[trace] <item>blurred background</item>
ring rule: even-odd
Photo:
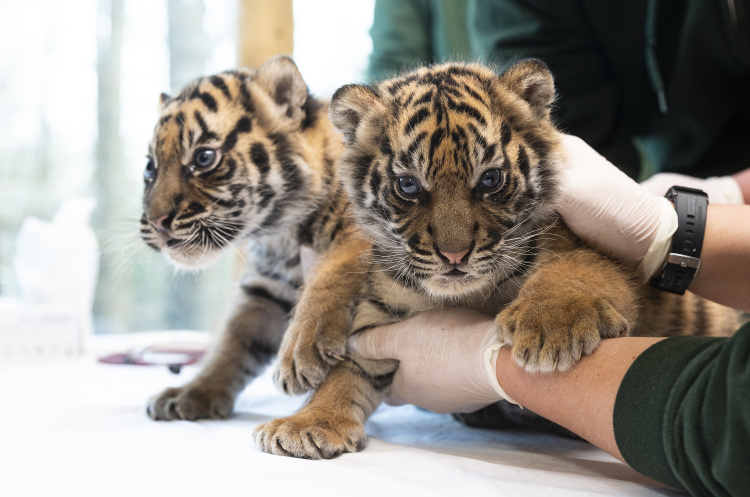
[[[18,232],[30,216],[49,222],[67,197],[91,197],[96,202],[89,220],[101,254],[94,296],[92,326],[94,334],[120,334],[148,330],[179,329],[210,330],[220,328],[240,267],[231,257],[201,273],[180,273],[142,243],[138,237],[143,169],[148,142],[156,120],[158,94],[175,91],[196,76],[244,65],[256,66],[275,53],[292,54],[314,95],[328,97],[343,83],[363,81],[371,44],[368,31],[372,22],[374,0],[78,0],[26,0],[22,1],[0,0],[0,297],[5,303],[21,298],[23,291],[17,268],[23,263],[45,276],[48,291],[56,278],[44,264],[67,265],[64,261],[48,261],[43,253],[38,259],[19,261],[19,246],[43,248],[46,243],[60,244],[59,237],[21,239]],[[87,290],[63,285],[53,291],[73,295]],[[72,210],[84,221],[88,216],[86,200]],[[67,267],[85,279],[86,268]],[[82,234],[77,242],[84,244],[86,227],[79,224]],[[91,247],[66,247],[80,252]]]

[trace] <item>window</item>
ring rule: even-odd
[[[224,319],[241,264],[230,256],[202,273],[177,272],[161,256],[147,248],[139,239],[140,195],[147,145],[156,119],[158,95],[165,90],[174,92],[193,77],[237,66],[237,0],[134,0],[71,0],[59,3],[53,0],[0,1],[0,99],[0,250],[0,296],[20,297],[19,282],[13,266],[17,235],[25,217],[34,216],[49,221],[64,199],[74,195],[96,198],[96,206],[91,220],[102,252],[94,309],[95,333],[118,333],[158,329],[217,329]],[[373,1],[353,2],[345,0],[307,1],[294,1],[295,58],[313,93],[328,98],[340,84],[363,80],[370,44],[367,32],[372,21]]]

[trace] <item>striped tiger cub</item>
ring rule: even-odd
[[[474,309],[495,317],[497,333],[511,346],[514,359],[530,371],[566,370],[606,338],[622,335],[728,334],[738,328],[738,313],[690,294],[680,297],[640,284],[634,272],[581,243],[567,229],[555,210],[559,198],[556,172],[562,159],[559,135],[549,116],[555,90],[551,74],[540,61],[524,60],[499,75],[481,65],[452,63],[423,68],[372,87],[351,84],[338,89],[331,102],[330,117],[346,139],[346,150],[337,165],[360,230],[372,241],[368,279],[360,292],[348,332],[353,333],[401,320],[427,309],[456,306]],[[258,426],[254,437],[265,452],[305,458],[325,458],[362,448],[367,441],[363,425],[386,393],[398,364],[393,361],[371,361],[349,354],[339,361],[299,413]],[[291,392],[306,390],[305,373],[313,367],[298,359],[281,362],[277,377],[281,386]],[[301,349],[298,336],[286,335],[280,354],[285,357],[288,348]],[[472,425],[482,421],[482,414],[463,418]],[[329,252],[319,264],[323,268],[333,257]]]
[[[199,268],[211,263],[224,251],[239,243],[247,246],[247,266],[233,312],[200,373],[185,386],[167,389],[149,400],[147,412],[155,420],[225,419],[232,413],[236,396],[275,356],[294,305],[299,305],[318,326],[341,330],[340,348],[327,350],[316,369],[326,375],[326,361],[335,362],[343,354],[351,296],[366,276],[345,265],[368,247],[345,233],[352,230],[350,217],[343,213],[349,205],[333,165],[343,149],[341,138],[327,117],[327,102],[312,98],[295,64],[288,58],[277,56],[256,70],[242,69],[197,79],[172,98],[162,94],[160,115],[149,147],[148,160],[144,173],[143,213],[140,223],[142,240],[179,267]],[[314,252],[328,251],[336,260],[328,269],[350,275],[332,292],[311,287],[311,292],[326,292],[326,305],[310,309],[297,299],[303,280],[300,260],[303,247]]]

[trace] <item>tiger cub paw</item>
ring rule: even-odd
[[[147,413],[152,420],[184,420],[193,421],[199,419],[225,419],[231,416],[234,406],[234,397],[220,388],[201,387],[188,385],[181,387],[169,388],[151,398],[147,406]]]
[[[629,325],[627,320],[606,300],[581,291],[547,297],[526,297],[520,296],[498,315],[495,320],[498,334],[501,340],[512,346],[512,355],[516,363],[530,372],[538,372],[564,371],[570,369],[582,356],[591,354],[598,346],[602,338],[615,337],[628,331]]]
[[[367,437],[363,425],[352,418],[333,415],[324,416],[308,414],[301,412],[286,418],[281,418],[259,425],[254,431],[253,435],[256,443],[262,451],[272,454],[307,459],[330,459],[344,452],[355,452],[364,448],[367,442]]]
[[[332,366],[342,360],[345,353],[347,332],[347,320],[342,316],[338,316],[336,312],[332,312],[325,316],[321,316],[317,319],[293,320],[286,331],[280,349],[276,366],[273,375],[276,385],[287,394],[297,395],[319,387],[327,377]]]

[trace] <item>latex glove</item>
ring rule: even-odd
[[[399,360],[400,364],[385,402],[392,405],[413,404],[437,413],[473,412],[503,398],[514,403],[505,393],[497,381],[496,372],[497,353],[503,345],[497,338],[493,319],[483,314],[464,309],[444,309],[425,312],[406,321],[365,331],[349,339],[348,350],[366,358],[377,359],[393,358]]]
[[[744,204],[744,196],[738,182],[733,178],[729,176],[717,177],[711,177],[706,179],[702,179],[680,174],[670,173],[659,173],[654,175],[650,178],[640,183],[642,187],[657,195],[664,195],[672,186],[677,185],[701,190],[707,193],[709,198],[709,203],[722,204]]]
[[[672,237],[677,228],[677,216],[673,206],[663,195],[655,195],[642,187],[600,155],[582,140],[571,135],[561,135],[565,159],[561,168],[561,199],[558,209],[568,227],[581,239],[621,260],[632,265],[638,265],[644,281],[651,277],[661,266],[669,250]]]

